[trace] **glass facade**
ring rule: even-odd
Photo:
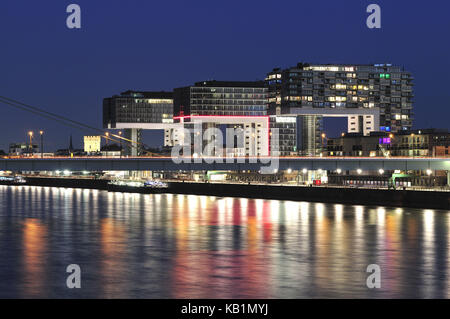
[[[380,112],[380,126],[390,127],[393,132],[407,130],[412,127],[413,113],[413,78],[411,74],[398,67],[387,64],[369,65],[312,65],[299,63],[296,67],[283,70],[275,69],[266,76],[266,84],[269,89],[269,114],[289,114],[290,108],[369,108],[378,108]]]
[[[234,116],[263,116],[267,115],[267,101],[268,91],[263,81],[248,82],[242,81],[206,81],[194,83],[196,85],[174,89],[174,115],[187,115]]]
[[[118,96],[114,96],[109,98],[105,98],[103,102],[103,119],[105,128],[114,128],[117,123],[173,123],[173,102],[172,93],[168,92],[126,92]]]
[[[119,98],[115,101],[117,111],[116,120],[117,122],[126,123],[162,123],[164,119],[172,119],[173,103],[171,99],[141,99]]]
[[[191,96],[190,107],[190,115],[213,115],[244,116],[261,116],[266,115],[267,103],[267,88],[250,88],[228,87],[191,87],[190,92]]]

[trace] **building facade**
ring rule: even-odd
[[[376,157],[391,156],[391,149],[392,139],[388,133],[382,132],[372,132],[367,136],[361,133],[348,133],[338,138],[331,138],[326,140],[326,151],[324,152],[324,156],[351,157]]]
[[[88,153],[96,153],[100,152],[101,148],[101,137],[99,136],[84,136],[84,152]]]
[[[236,145],[236,149],[241,149],[237,153],[247,156],[269,156],[269,132],[270,122],[267,113],[267,90],[264,81],[249,82],[239,81],[202,81],[190,86],[174,89],[174,113],[176,122],[183,124],[183,128],[193,131],[195,125],[201,125],[202,135],[211,128],[225,128],[241,129],[244,133],[242,145]],[[177,127],[171,132],[167,133],[168,138],[173,137],[174,141],[172,144],[180,143],[179,135]],[[211,136],[204,136],[202,141],[206,144],[211,142]],[[228,153],[236,153],[229,150]],[[214,154],[202,154],[206,155],[216,155]]]
[[[450,146],[450,134],[447,129],[423,129],[419,130],[416,130],[400,132],[393,137],[392,141],[391,150],[392,156],[416,157],[449,157],[448,153]]]
[[[149,92],[127,91],[117,95],[103,100],[103,124],[104,128],[125,128],[124,125],[140,123],[144,124],[159,123],[172,123],[173,111],[173,101],[172,92]]]
[[[19,156],[28,154],[39,153],[39,148],[37,144],[33,144],[31,145],[28,143],[11,143],[9,146],[9,155],[14,156]]]
[[[395,156],[402,157],[449,157],[450,143],[450,133],[444,129],[425,129],[419,130],[402,131],[397,133],[375,132],[371,132],[369,136],[365,136],[360,133],[348,133],[339,138],[328,139],[325,156],[351,156],[372,157],[376,156],[381,157]]]
[[[268,112],[272,115],[296,115],[302,117],[301,122],[305,124],[302,134],[302,145],[298,145],[302,153],[314,155],[321,151],[320,138],[321,118],[326,117],[346,117],[348,121],[347,133],[360,133],[367,135],[374,131],[399,132],[411,129],[413,118],[413,78],[411,74],[400,67],[387,64],[365,65],[315,65],[304,63],[300,63],[295,66],[285,69],[275,69],[267,74],[265,81],[268,89]]]
[[[205,81],[195,83],[195,85],[181,88],[174,89],[174,112],[175,116],[203,115],[226,116],[265,116],[267,113],[267,89],[263,81],[250,82],[238,81]]]
[[[141,142],[142,130],[170,130],[170,127],[173,122],[173,92],[127,91],[120,94],[103,100],[103,127],[107,129],[120,129],[124,131],[124,138],[131,142],[126,144],[124,148],[124,154],[136,156],[141,154],[142,148]],[[170,145],[170,140],[165,140],[163,145]]]
[[[297,146],[299,142],[298,132],[297,128],[298,124],[297,121],[297,117],[287,116],[270,116],[270,126],[271,134],[270,132],[271,142],[271,156],[294,156],[298,155]]]

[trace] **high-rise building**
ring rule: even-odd
[[[172,92],[147,92],[127,91],[109,98],[105,98],[103,102],[103,123],[105,128],[125,128],[126,125],[146,124],[159,123],[172,123],[173,111],[173,101]]]
[[[209,128],[217,128],[221,127],[232,128],[240,128],[245,132],[243,144],[238,147],[244,150],[238,152],[247,156],[265,156],[269,155],[269,118],[267,115],[267,90],[264,81],[249,82],[239,81],[206,81],[194,83],[195,85],[174,89],[174,112],[176,120],[183,122],[185,128],[192,129],[195,123],[202,125],[202,131],[206,131]],[[177,136],[173,132],[170,136]],[[208,143],[209,136],[205,142]]]
[[[238,81],[206,81],[194,83],[196,85],[174,89],[174,114],[178,116],[200,115],[229,116],[265,116],[267,113],[267,89],[263,81],[250,82]]]
[[[271,134],[270,132],[271,140],[271,156],[294,156],[299,154],[297,148],[299,143],[298,128],[297,118],[290,116],[270,116],[270,124]]]
[[[268,110],[270,115],[283,115],[300,116],[299,120],[303,125],[299,148],[305,155],[318,154],[321,150],[320,140],[321,121],[323,117],[346,117],[348,121],[348,132],[368,135],[373,131],[379,131],[396,132],[411,129],[413,117],[413,78],[411,74],[399,67],[388,64],[364,65],[317,65],[300,63],[293,67],[285,69],[275,69],[266,76],[266,84],[268,91]]]
[[[119,129],[124,130],[124,137],[134,142],[126,145],[125,150],[125,155],[140,155],[141,133],[142,129],[149,130],[166,130],[164,136],[167,136],[173,121],[173,92],[167,92],[127,91],[120,94],[103,100],[103,127],[109,129]],[[165,138],[165,145],[170,145],[170,140]]]

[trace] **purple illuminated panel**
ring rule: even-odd
[[[379,140],[379,144],[391,144],[391,138],[380,138]]]

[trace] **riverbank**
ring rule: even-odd
[[[165,192],[175,194],[202,195],[224,197],[238,197],[283,200],[317,202],[344,204],[418,208],[450,210],[450,192],[438,191],[398,190],[349,188],[337,187],[316,187],[273,185],[203,183],[184,182],[168,182],[169,186]],[[36,186],[78,188],[108,190],[108,180],[96,179],[26,177],[26,185]],[[134,191],[130,187],[130,192],[143,193],[139,188]]]

